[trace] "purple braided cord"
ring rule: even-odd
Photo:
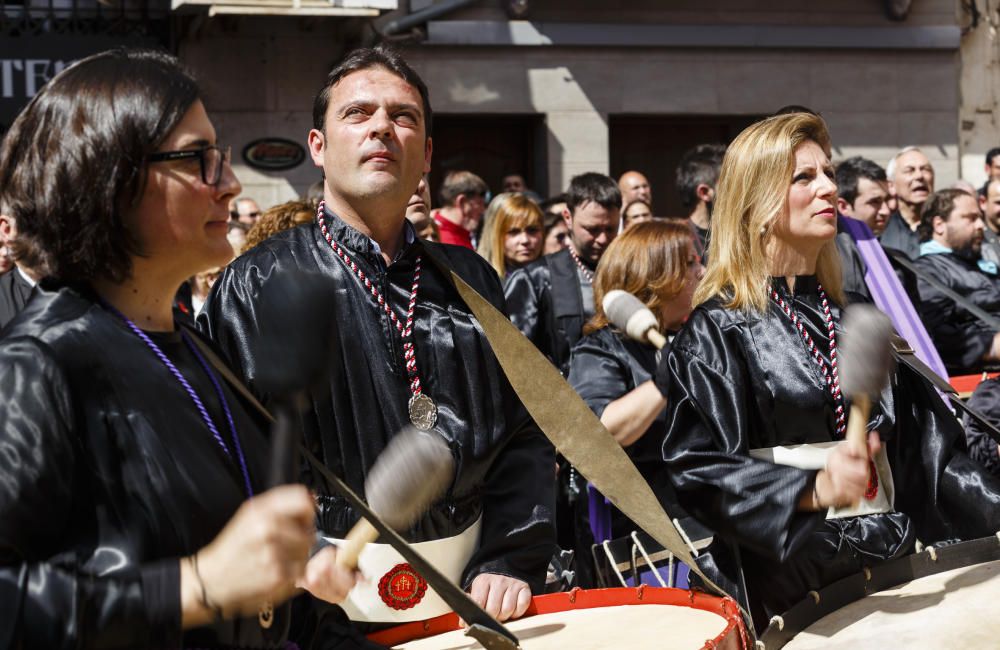
[[[222,406],[230,429],[248,496],[253,496],[253,491],[245,458],[231,412],[219,381],[198,349],[186,332],[182,329],[181,337],[198,360],[211,381]],[[214,429],[214,422],[210,428]]]
[[[185,389],[205,423],[224,452],[232,459],[233,455],[218,430],[200,398],[193,388],[179,370],[152,339],[125,315],[108,303],[102,301],[105,307],[113,313],[127,325],[132,332],[136,334],[159,359],[174,376]],[[253,495],[248,472],[228,405],[214,376],[208,369],[204,360],[194,349],[191,342],[187,341],[182,330],[181,336],[192,350],[205,369],[216,388],[229,422],[236,447],[239,452],[239,460],[247,491],[249,496]]]

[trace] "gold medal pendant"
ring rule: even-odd
[[[258,613],[258,619],[260,626],[264,629],[270,629],[274,622],[274,609],[272,603],[269,601],[265,601],[261,606]]]

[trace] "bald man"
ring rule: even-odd
[[[618,184],[623,200],[623,206],[628,204],[636,200],[642,200],[651,205],[651,188],[647,179],[643,174],[637,171],[626,171],[619,179]]]

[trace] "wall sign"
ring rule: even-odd
[[[4,132],[23,108],[46,82],[74,61],[107,49],[124,45],[155,47],[158,41],[147,37],[129,37],[58,35],[45,34],[37,36],[0,37],[0,133]]]
[[[250,166],[257,169],[267,171],[278,171],[291,169],[299,165],[305,160],[306,154],[305,148],[297,142],[282,138],[267,137],[254,140],[245,146],[242,153],[243,160]]]

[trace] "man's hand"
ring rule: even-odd
[[[525,613],[531,602],[531,590],[527,583],[512,577],[497,574],[483,573],[474,578],[470,588],[470,597],[491,616],[501,622],[518,618]]]
[[[328,546],[321,550],[309,560],[305,568],[304,575],[297,582],[296,586],[305,589],[318,598],[337,605],[344,600],[361,575],[336,564],[336,547]]]

